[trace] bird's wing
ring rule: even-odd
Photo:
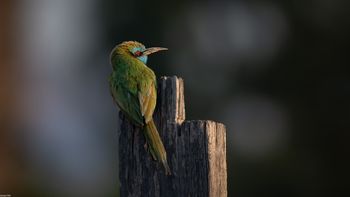
[[[145,120],[145,123],[147,123],[151,120],[152,120],[153,113],[156,105],[157,96],[156,85],[155,77],[153,73],[153,71],[148,77],[146,73],[146,77],[138,83],[138,97],[140,105],[141,113]]]
[[[127,81],[120,81],[118,77],[116,77],[113,72],[109,79],[110,87],[110,89],[112,96],[119,107],[129,119],[139,126],[143,126],[144,124],[144,119],[140,109],[140,104],[138,95],[137,84],[133,85],[134,84]]]

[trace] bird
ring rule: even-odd
[[[149,55],[161,51],[168,50],[167,48],[157,47],[146,48],[142,43],[135,41],[124,41],[114,47],[110,54],[110,62],[112,66],[112,72],[109,77],[108,82],[109,80],[110,91],[114,101],[126,117],[136,126],[142,128],[146,141],[145,145],[150,153],[153,159],[158,161],[163,165],[166,175],[171,175],[171,171],[168,164],[166,151],[153,119],[153,115],[155,108],[157,99],[156,80],[156,76],[153,70],[146,65]]]

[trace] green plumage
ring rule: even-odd
[[[149,150],[154,158],[162,163],[165,169],[165,174],[170,175],[170,169],[167,162],[166,152],[152,117],[156,104],[157,97],[156,84],[156,77],[153,71],[145,65],[147,59],[147,55],[160,50],[165,50],[162,48],[153,48],[147,49],[140,43],[132,41],[124,42],[116,46],[111,53],[111,62],[113,70],[109,78],[110,89],[112,96],[120,109],[136,126],[143,128],[144,133],[148,146]]]

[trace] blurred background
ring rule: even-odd
[[[118,196],[117,110],[113,104],[108,88],[107,77],[111,70],[109,63],[109,53],[116,44],[126,40],[137,40],[148,46],[158,46],[169,47],[170,51],[150,57],[149,64],[158,76],[167,75],[176,75],[184,78],[187,119],[210,119],[225,123],[227,127],[228,187],[230,196],[249,197],[264,196],[342,196],[350,190],[349,181],[350,79],[349,65],[350,23],[350,2],[339,0],[296,0],[286,1],[268,0],[174,1],[168,2],[157,0],[141,1],[97,0],[0,0],[0,194],[19,196]]]

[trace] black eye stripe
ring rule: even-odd
[[[139,57],[140,55],[141,57],[143,53],[140,51],[136,51],[134,54],[134,56]]]

